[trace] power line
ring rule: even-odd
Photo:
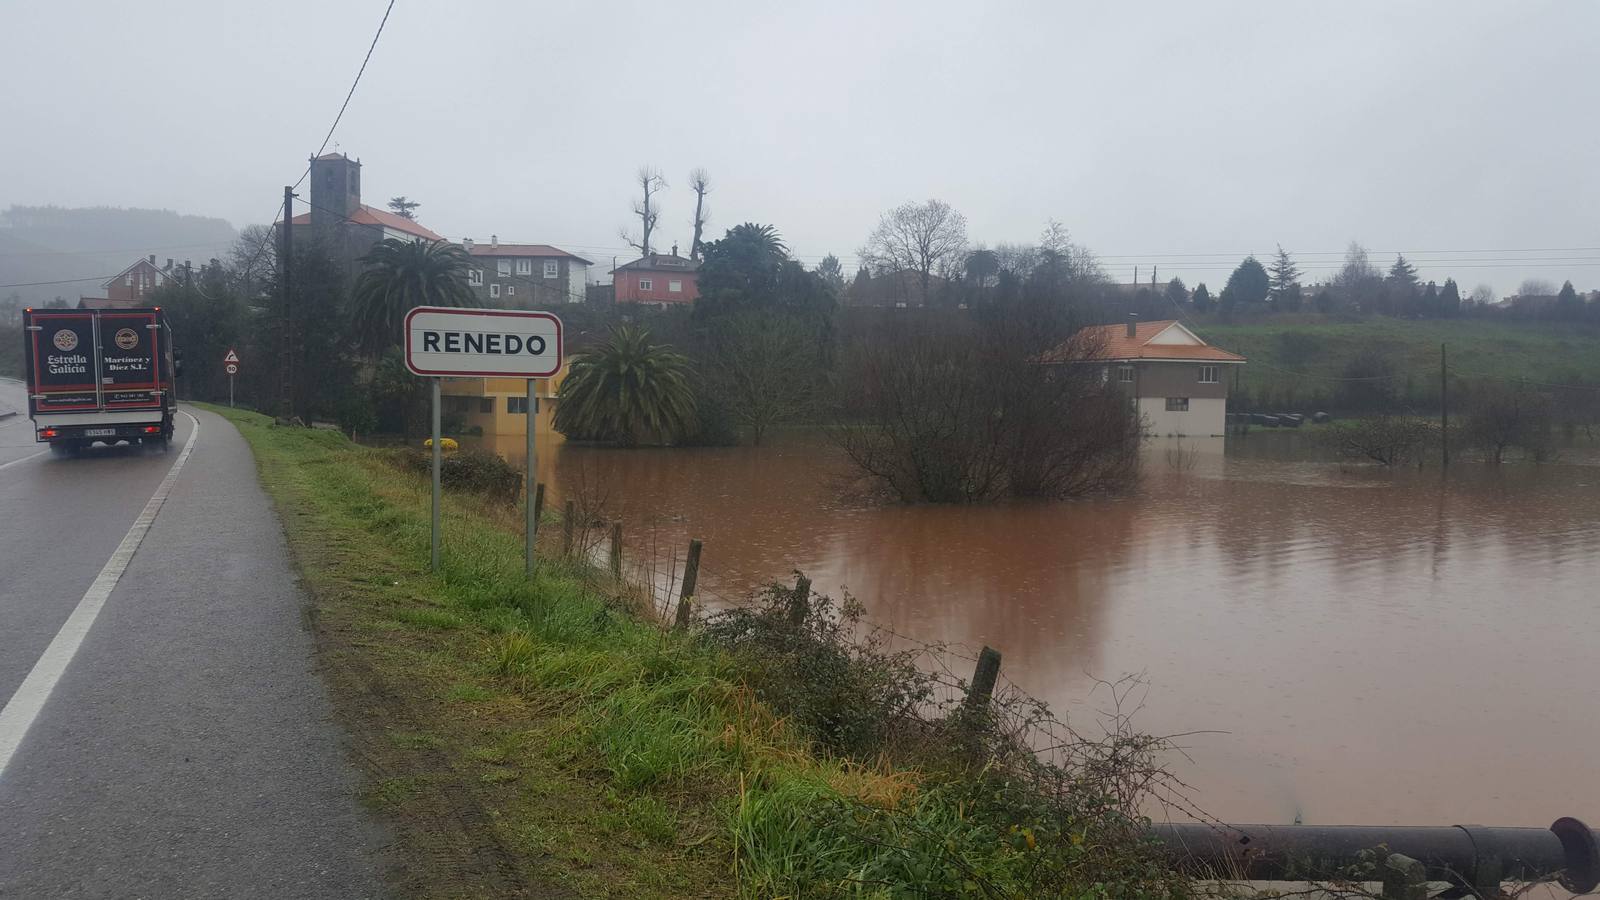
[[[337,127],[362,77],[394,5],[395,0],[390,0],[381,21],[352,84],[333,122],[314,156],[321,156]],[[309,165],[306,170],[295,183],[293,187],[298,188],[310,170]]]
[[[0,284],[0,288],[12,288],[70,284],[92,281],[107,281],[117,276],[118,272],[106,275],[91,276],[80,278],[33,282]]]

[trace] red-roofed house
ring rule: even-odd
[[[698,296],[698,274],[699,262],[679,256],[675,245],[669,254],[652,253],[645,257],[617,266],[612,273],[616,302],[654,305],[664,308],[690,305]]]
[[[485,306],[512,308],[545,308],[555,304],[580,303],[586,301],[587,273],[592,263],[586,259],[552,246],[540,244],[501,244],[493,234],[487,246],[466,238],[462,245],[474,262],[468,273],[468,284]]]
[[[1229,369],[1247,362],[1242,356],[1209,345],[1183,324],[1173,320],[1141,322],[1131,318],[1126,324],[1093,326],[1093,339],[1102,346],[1097,359],[1104,364],[1103,377],[1118,384],[1134,400],[1148,434],[1160,436],[1218,436],[1226,434],[1226,407]]]

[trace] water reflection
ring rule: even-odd
[[[731,597],[802,568],[820,589],[859,595],[877,622],[920,639],[1001,648],[1009,677],[1073,717],[1093,716],[1092,678],[1143,672],[1149,687],[1138,723],[1154,732],[1222,731],[1187,739],[1193,762],[1174,761],[1207,811],[1234,820],[1383,823],[1467,821],[1545,826],[1558,815],[1597,816],[1600,664],[1590,644],[1600,621],[1594,598],[1600,573],[1600,457],[1590,445],[1572,447],[1547,467],[1460,465],[1444,480],[1436,470],[1387,472],[1316,459],[1297,434],[1148,446],[1142,486],[1129,498],[985,507],[863,507],[840,499],[832,484],[842,462],[823,442],[791,439],[772,447],[657,451],[541,446],[540,474],[557,500],[579,490],[603,491],[626,526],[630,557],[669,553],[694,536],[705,540],[705,584]],[[520,438],[496,449],[520,463]]]

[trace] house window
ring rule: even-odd
[[[1129,365],[1118,366],[1118,381],[1122,383],[1132,383],[1134,380],[1134,367]]]
[[[476,286],[483,286],[483,270],[479,269],[473,269],[468,271],[468,279],[469,285]]]
[[[557,260],[545,260],[543,268],[543,277],[549,279],[553,279],[559,277],[559,264]]]
[[[125,286],[131,287],[133,283],[133,274],[129,274],[125,276]]]
[[[515,296],[516,290],[516,285],[507,285],[505,289],[506,296]]]
[[[1184,397],[1178,398],[1166,397],[1166,411],[1177,412],[1187,412],[1189,409],[1189,398]]]
[[[674,293],[681,293],[682,289],[682,282],[679,280],[669,280],[669,292]]]
[[[501,259],[497,261],[497,277],[509,277],[511,274],[511,261],[507,259]]]
[[[479,403],[479,414],[493,414],[494,410],[494,399],[491,397],[481,397]]]
[[[493,283],[489,287],[490,298],[498,298],[501,294],[501,285],[497,283]]]
[[[642,278],[639,281],[639,290],[644,291],[649,291],[653,289],[653,283],[652,279]]]
[[[1200,366],[1199,383],[1212,384],[1219,382],[1219,366]]]
[[[506,397],[507,401],[507,412],[511,414],[526,414],[528,401],[526,396],[518,397],[514,396]]]
[[[523,258],[516,261],[516,274],[526,276],[531,275],[532,269],[532,260]]]

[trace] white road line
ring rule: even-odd
[[[191,420],[192,430],[179,456],[108,561],[11,698],[0,712],[0,779],[29,729],[47,702],[54,688],[67,669],[97,617],[162,508],[198,438],[201,425],[193,415],[183,412]]]
[[[6,463],[0,464],[0,470],[13,466],[45,454],[50,451],[45,449]]]

